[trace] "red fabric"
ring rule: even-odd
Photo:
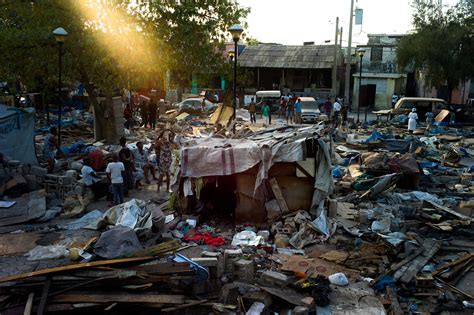
[[[182,238],[182,240],[187,241],[201,242],[206,245],[219,246],[221,246],[225,244],[225,242],[224,238],[220,237],[214,237],[208,232],[204,232],[206,233],[197,233],[191,236],[187,236],[187,235]]]
[[[101,171],[104,167],[103,154],[101,150],[94,150],[96,151],[92,151],[88,154],[91,161],[91,167],[96,171]]]

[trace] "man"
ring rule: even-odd
[[[294,109],[294,105],[292,100],[290,99],[289,99],[286,106],[286,121],[287,125],[293,123]]]
[[[325,114],[328,116],[328,120],[329,119],[331,115],[331,111],[333,106],[332,105],[331,99],[329,96],[326,101],[323,105],[323,109]]]
[[[157,180],[156,176],[155,175],[155,170],[154,168],[149,161],[149,154],[148,150],[143,147],[143,142],[138,141],[136,145],[138,147],[137,148],[133,153],[135,165],[137,167],[143,171],[146,184],[150,184],[149,177],[149,173],[151,173],[153,177],[153,179]]]
[[[430,111],[425,114],[426,122],[426,130],[429,131],[431,127],[433,122],[434,114]]]
[[[339,124],[339,118],[340,112],[342,107],[340,103],[339,103],[340,101],[337,97],[336,100],[334,104],[333,103],[334,117],[334,127],[337,128]]]
[[[270,107],[269,105],[270,101],[265,101],[262,108],[262,112],[263,124],[266,128],[267,127],[271,124],[269,120],[269,116],[271,115],[270,111]]]
[[[108,184],[101,181],[101,177],[96,174],[91,166],[91,159],[87,157],[83,160],[83,166],[81,170],[81,176],[83,180],[86,187],[87,188],[91,189],[94,195],[94,199],[97,200],[102,197],[107,195],[108,189]]]
[[[129,190],[133,189],[135,185],[134,181],[133,170],[134,172],[133,156],[131,151],[126,145],[126,139],[127,138],[123,137],[119,140],[122,148],[119,152],[119,160],[122,164],[123,162],[125,172],[124,173],[124,190],[126,195],[128,194],[128,190]]]
[[[280,118],[285,116],[285,112],[286,104],[285,96],[281,96],[280,101],[279,118]]]
[[[110,181],[112,185],[113,199],[113,204],[116,205],[124,203],[124,183],[123,174],[125,170],[124,164],[121,162],[119,162],[119,157],[116,153],[113,156],[113,161],[107,165],[106,172]]]
[[[145,128],[147,127],[148,119],[148,107],[145,101],[142,101],[140,104],[139,108],[141,117],[142,118],[142,122],[140,126],[144,126]]]
[[[298,98],[294,106],[295,108],[295,121],[297,124],[301,124],[302,122],[301,118],[302,110],[302,106],[301,99]]]
[[[48,165],[48,173],[52,173],[54,171],[55,159],[54,160],[55,154],[55,150],[59,149],[59,145],[57,139],[57,128],[55,127],[51,127],[50,132],[44,139],[43,154],[43,158],[47,161]]]
[[[251,123],[256,123],[256,105],[254,101],[254,98],[252,97],[248,108],[249,114],[250,112]]]
[[[148,117],[151,129],[155,129],[157,120],[157,114],[158,106],[156,101],[155,100],[151,100],[148,107]]]
[[[391,103],[391,108],[393,109],[399,98],[398,95],[394,94],[393,96],[392,94]]]

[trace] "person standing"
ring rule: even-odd
[[[343,102],[341,111],[342,123],[343,130],[345,131],[347,130],[348,114],[349,107],[347,103]]]
[[[429,131],[432,125],[433,121],[434,114],[430,111],[425,114],[426,124],[426,130]]]
[[[340,103],[339,104],[340,100],[338,99],[337,98],[333,105],[334,119],[334,127],[337,128],[339,124],[339,120],[340,112],[342,107]]]
[[[249,105],[248,110],[250,114],[251,123],[256,123],[256,105],[254,101],[254,100],[253,96]]]
[[[294,106],[295,110],[295,121],[297,124],[301,124],[302,122],[301,118],[302,110],[302,106],[301,99],[298,98]]]
[[[124,166],[125,171],[124,172],[124,188],[125,194],[128,194],[128,191],[134,188],[135,184],[134,181],[134,177],[133,173],[134,169],[133,156],[131,151],[126,145],[126,139],[127,138],[123,137],[119,140],[122,148],[119,152],[119,160]]]
[[[323,105],[323,109],[326,116],[327,114],[328,120],[331,116],[332,104],[331,99],[329,96],[326,101]]]
[[[148,122],[148,107],[145,101],[142,101],[140,104],[139,108],[141,117],[142,118],[142,122],[140,126],[144,126],[146,129]]]
[[[270,110],[269,101],[265,101],[263,105],[262,110],[263,126],[267,127],[270,125],[269,116],[271,115]]]
[[[285,116],[285,112],[286,104],[285,96],[283,94],[280,99],[279,118],[283,118]]]
[[[399,98],[398,95],[394,94],[393,94],[391,98],[391,108],[394,109],[395,105],[397,102]]]
[[[157,114],[158,106],[156,101],[155,100],[151,100],[149,103],[148,110],[148,117],[150,125],[150,128],[155,129],[157,120]]]
[[[59,149],[59,145],[57,139],[57,128],[55,127],[51,127],[49,133],[44,139],[43,154],[43,158],[47,161],[48,165],[47,169],[49,174],[53,172],[54,171],[55,161],[55,151]]]
[[[416,108],[412,108],[412,110],[410,114],[408,116],[409,120],[408,121],[408,130],[411,135],[416,129],[416,125],[418,117],[417,113],[416,112]]]
[[[172,132],[168,131],[164,131],[158,138],[156,147],[157,161],[159,158],[158,171],[159,169],[159,174],[157,191],[159,192],[164,178],[165,179],[166,185],[166,191],[170,193],[170,170],[172,162],[172,150],[174,146],[173,142],[174,136]]]
[[[119,162],[119,157],[116,153],[113,156],[113,161],[107,165],[106,172],[112,185],[113,201],[114,205],[122,204],[124,201],[124,183],[123,174],[125,170],[124,164],[121,162]]]
[[[291,124],[295,121],[293,121],[294,113],[294,104],[292,100],[290,99],[289,99],[286,106],[286,119],[287,125],[290,124]]]

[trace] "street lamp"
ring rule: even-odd
[[[357,117],[357,121],[359,124],[360,120],[360,115],[361,97],[361,89],[362,71],[362,61],[365,51],[364,49],[359,49],[358,48],[357,53],[360,58],[359,69],[359,96],[358,100]]]
[[[61,92],[62,84],[61,80],[62,70],[62,46],[65,41],[68,34],[63,28],[59,27],[54,30],[53,33],[54,36],[59,48],[59,64],[58,87],[58,147],[60,147],[61,143],[61,113],[62,109]]]
[[[237,95],[236,94],[236,84],[237,70],[238,48],[238,42],[243,31],[243,29],[240,24],[234,24],[227,30],[231,33],[234,43],[234,55],[233,88],[233,118],[234,122],[233,129],[234,134],[235,134],[235,130],[236,108],[237,104],[236,99]]]

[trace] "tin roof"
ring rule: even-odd
[[[274,45],[260,45],[258,46],[248,46],[241,54],[238,61],[241,67],[283,68],[304,69],[317,69],[332,68],[334,57],[334,45],[308,45],[304,46]],[[342,52],[338,48],[339,58],[342,58]]]

